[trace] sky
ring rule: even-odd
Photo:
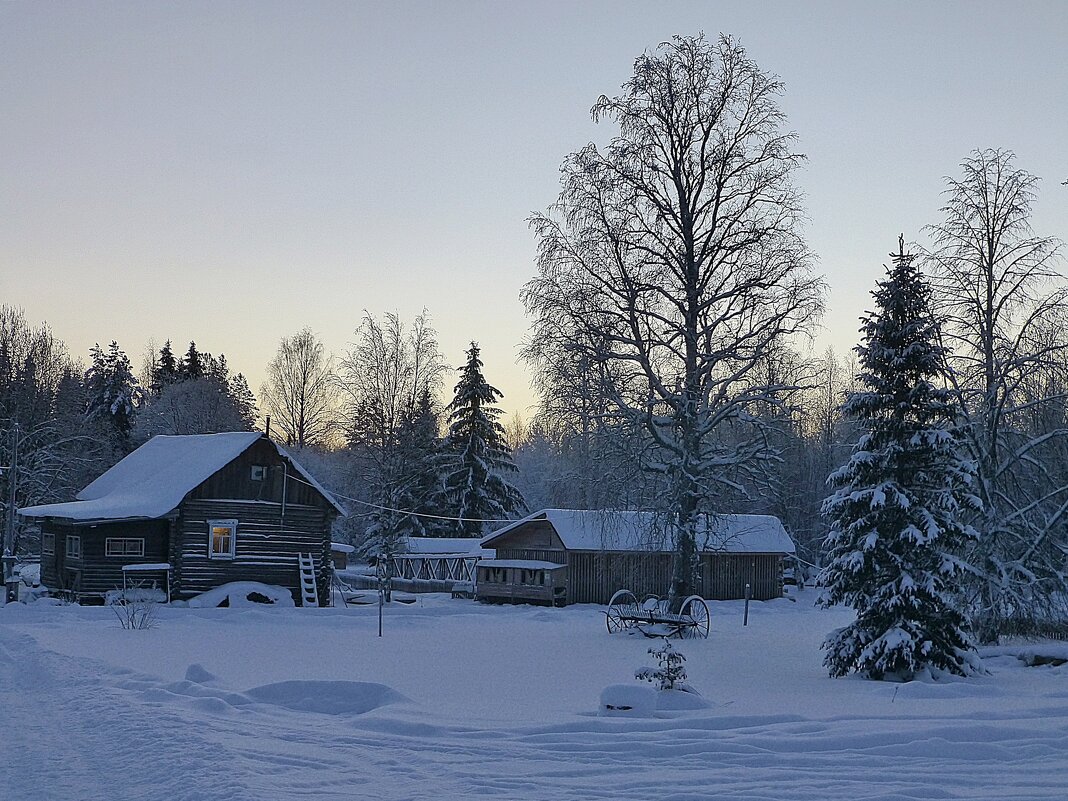
[[[84,359],[93,343],[116,340],[137,364],[150,341],[222,353],[256,391],[280,340],[308,325],[339,358],[350,349],[362,314],[395,311],[408,322],[425,308],[433,319],[447,362],[458,367],[471,340],[480,342],[487,379],[504,392],[503,408],[530,416],[536,396],[517,353],[529,329],[519,291],[535,274],[535,242],[526,221],[557,199],[560,163],[588,142],[606,143],[613,131],[590,120],[589,109],[601,94],[617,94],[638,55],[674,35],[733,34],[759,66],[784,80],[783,108],[808,160],[795,179],[806,196],[807,240],[829,285],[826,316],[811,349],[847,351],[898,234],[923,244],[922,226],[938,222],[945,180],[975,148],[1002,147],[1016,151],[1018,166],[1042,178],[1033,220],[1036,233],[1068,238],[1068,16],[1068,4],[1016,2],[411,2],[2,3],[0,14],[0,302],[22,307],[31,322],[46,321],[75,356]]]

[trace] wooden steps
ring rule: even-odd
[[[319,603],[315,577],[315,566],[313,557],[311,553],[298,553],[298,559],[299,565],[302,606],[307,607],[318,607]]]

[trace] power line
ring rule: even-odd
[[[502,523],[512,523],[514,519],[486,519],[437,515],[417,512],[410,510],[399,509],[375,504],[355,498],[327,489],[334,497],[353,502],[376,510],[392,512],[416,517],[457,522]],[[293,475],[289,475],[289,478],[317,490],[325,489]]]

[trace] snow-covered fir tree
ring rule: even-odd
[[[962,520],[979,502],[972,490],[974,466],[960,456],[954,430],[960,412],[950,391],[938,385],[944,354],[930,306],[930,289],[904,250],[903,236],[887,277],[873,293],[877,308],[863,319],[863,343],[856,348],[862,369],[859,379],[867,389],[850,394],[843,410],[866,429],[847,464],[830,475],[829,481],[836,491],[824,503],[823,512],[831,524],[827,540],[829,562],[822,575],[822,605],[847,604],[856,610],[857,620],[827,637],[824,662],[833,677],[853,672],[875,679],[890,677],[906,679],[927,667],[964,675],[974,666],[972,641],[954,598],[954,584],[963,569],[958,556],[975,534]]]
[[[121,445],[128,442],[133,416],[142,399],[142,390],[134,374],[128,357],[113,340],[106,354],[97,343],[90,351],[92,364],[85,375],[86,411],[87,418],[107,420],[113,428]]]
[[[502,477],[502,473],[517,471],[506,442],[504,427],[497,421],[503,411],[495,404],[503,394],[488,383],[483,375],[479,345],[472,341],[466,364],[460,368],[461,377],[454,390],[454,398],[446,409],[450,426],[445,445],[453,458],[444,484],[455,516],[461,518],[459,526],[464,536],[477,536],[483,532],[483,520],[505,519],[526,507],[519,491]]]

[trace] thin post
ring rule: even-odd
[[[751,584],[747,582],[745,586],[745,602],[744,609],[743,626],[748,626],[749,605],[751,596]]]
[[[387,583],[382,563],[382,558],[380,555],[376,563],[376,576],[378,580],[378,598],[379,602],[378,629],[378,636],[382,638],[383,632],[383,612],[385,600]]]
[[[19,433],[19,426],[16,421],[11,429],[10,460],[8,468],[8,496],[7,523],[4,535],[4,543],[2,559],[4,587],[3,591],[5,602],[18,602],[18,586],[14,574],[14,566],[16,561],[15,550],[15,514],[16,498]]]

